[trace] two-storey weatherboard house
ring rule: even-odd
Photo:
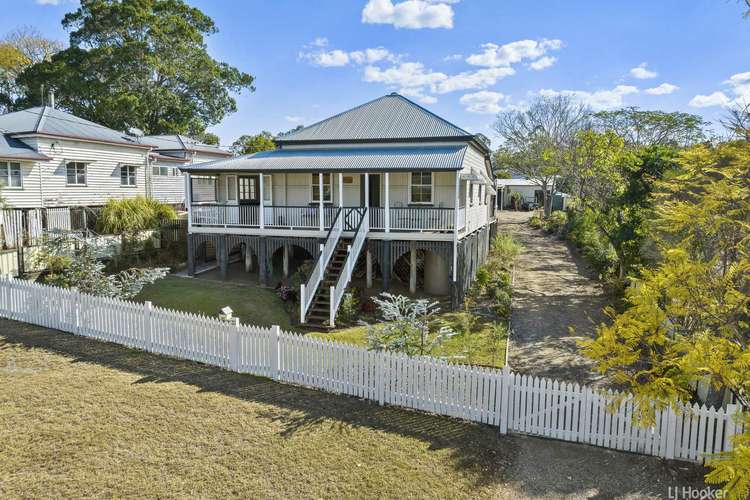
[[[287,276],[293,259],[299,256],[315,261],[300,289],[300,321],[330,327],[349,283],[360,274],[367,289],[378,284],[382,290],[396,289],[399,275],[408,291],[450,297],[454,306],[461,302],[477,268],[486,257],[494,224],[494,183],[488,147],[474,136],[394,92],[277,139],[277,150],[181,167],[186,174],[189,207],[188,270],[191,275],[200,267],[195,258],[215,253],[221,275],[229,278],[230,263],[240,261],[240,272],[258,272],[261,284],[271,284],[275,261]]]

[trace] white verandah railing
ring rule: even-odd
[[[694,405],[655,409],[656,423],[647,427],[636,426],[634,403],[628,395],[547,379],[514,374],[510,371],[454,364],[440,359],[381,352],[281,331],[278,326],[267,328],[230,323],[213,318],[121,300],[91,296],[70,290],[0,276],[0,316],[156,353],[204,363],[240,372],[367,399],[383,404],[396,405],[496,426],[501,433],[514,432],[663,457],[701,462],[708,455],[732,449],[732,437],[743,432],[742,424],[736,419],[737,405],[730,405],[725,409]],[[623,400],[612,409],[612,402],[619,397]]]
[[[331,224],[325,243],[320,245],[320,253],[309,278],[307,284],[300,284],[300,322],[305,323],[307,313],[317,290],[324,276],[326,269],[340,238],[343,231],[343,226],[342,211],[339,207]]]
[[[366,206],[361,213],[359,223],[355,231],[355,235],[351,245],[347,247],[347,257],[344,263],[342,271],[336,285],[330,287],[330,304],[329,324],[331,327],[335,326],[335,316],[347,286],[350,281],[354,267],[360,254],[366,240],[369,230],[369,216],[368,209]]]

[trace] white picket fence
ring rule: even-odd
[[[731,450],[731,436],[743,432],[733,415],[739,410],[732,404],[726,410],[694,406],[656,409],[656,425],[647,428],[634,425],[632,400],[625,398],[614,408],[616,393],[599,391],[583,386],[511,373],[507,370],[452,364],[440,359],[379,352],[281,331],[277,325],[269,328],[249,326],[128,301],[90,296],[78,292],[6,277],[0,279],[0,316],[148,351],[217,366],[235,371],[368,399],[379,403],[411,408],[499,427],[501,433],[514,432],[669,458],[701,462],[706,455]]]

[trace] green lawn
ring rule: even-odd
[[[490,325],[492,321],[480,317],[469,333],[461,333],[450,338],[437,348],[431,355],[442,357],[454,362],[479,365],[500,367],[504,366],[507,334],[500,340],[493,343],[490,337]],[[362,346],[368,346],[366,337],[367,327],[363,326],[355,326],[329,332],[315,332],[308,335],[320,338]],[[462,323],[470,316],[464,312],[441,313],[440,318],[445,324],[457,332],[463,332]]]
[[[508,455],[518,446],[508,437],[499,445],[497,428],[472,424],[287,385],[192,362],[155,355],[104,342],[0,319],[0,443],[0,497],[7,498],[442,498],[497,498],[507,494]]]
[[[228,305],[234,310],[235,316],[239,317],[242,323],[263,326],[278,325],[288,331],[291,327],[290,314],[284,309],[284,304],[272,290],[257,287],[203,279],[170,276],[146,287],[135,299],[141,301],[151,300],[155,305],[172,309],[217,316],[221,308]]]

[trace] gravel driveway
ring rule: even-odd
[[[542,231],[531,228],[527,222],[531,212],[502,211],[499,216],[499,231],[511,232],[523,247],[516,264],[513,290],[512,325],[513,331],[510,346],[510,367],[517,372],[594,385],[603,385],[602,377],[592,369],[593,364],[580,354],[577,341],[594,335],[596,325],[605,320],[602,310],[607,303],[607,299],[590,266],[571,251],[565,242]]]

